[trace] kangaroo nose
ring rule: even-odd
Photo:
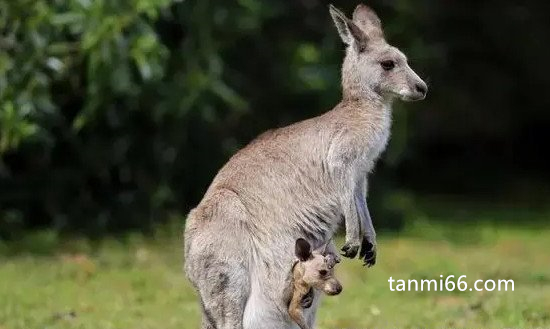
[[[427,85],[424,83],[417,83],[415,86],[416,91],[422,94],[422,95],[426,95],[427,91]]]
[[[341,284],[336,280],[331,280],[331,282],[327,282],[325,285],[324,289],[323,289],[326,294],[329,295],[333,296],[334,295],[338,295],[342,290],[343,289]]]

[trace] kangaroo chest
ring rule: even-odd
[[[382,130],[376,134],[376,138],[373,141],[371,146],[370,144],[370,151],[368,152],[368,156],[372,161],[376,161],[380,156],[382,152],[386,149],[387,143],[389,139],[390,134],[390,130],[389,125],[388,127]]]
[[[390,136],[391,120],[389,116],[381,118],[371,125],[362,138],[363,139],[362,148],[359,152],[359,164],[365,172],[369,172],[372,170],[377,160],[381,154],[385,150]]]

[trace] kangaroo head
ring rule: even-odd
[[[397,97],[406,101],[420,100],[425,98],[427,91],[427,85],[408,65],[406,56],[396,48],[388,44],[384,38],[381,22],[375,12],[366,5],[359,4],[354,11],[352,19],[348,18],[339,10],[330,4],[329,10],[342,41],[347,45],[345,58],[342,69],[342,81],[344,97],[365,98],[375,98],[387,102]]]
[[[301,280],[309,286],[324,292],[328,295],[337,295],[342,291],[342,287],[340,283],[334,276],[334,270],[327,258],[320,249],[312,251],[309,243],[304,239],[300,238],[296,240],[295,249],[295,254],[298,259],[298,262],[295,266],[295,270],[299,270],[301,275]]]

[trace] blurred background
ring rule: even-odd
[[[194,292],[182,274],[181,232],[187,212],[198,203],[215,174],[228,158],[261,132],[324,113],[340,102],[340,70],[344,49],[328,13],[328,0],[128,0],[0,0],[0,283],[0,329],[67,328],[197,328],[201,313]],[[341,296],[326,299],[319,315],[319,328],[384,327],[406,328],[455,327],[513,328],[550,327],[550,158],[547,154],[550,137],[550,65],[550,2],[542,0],[517,1],[368,0],[384,24],[387,40],[408,55],[411,66],[430,85],[426,101],[395,104],[391,142],[370,180],[369,206],[380,237],[378,265],[366,271],[358,261],[344,261],[339,272],[345,289]],[[444,292],[390,292],[387,279],[437,278],[441,275],[467,275],[470,285],[476,279],[515,279],[516,292],[470,293]],[[333,1],[350,16],[357,1]]]
[[[198,202],[216,172],[230,156],[264,130],[318,115],[332,108],[340,99],[340,66],[344,50],[327,11],[327,0],[281,1],[270,0],[206,1],[136,0],[132,1],[80,0],[13,0],[0,3],[0,237],[9,239],[26,230],[45,227],[95,236],[132,229],[147,230],[174,214],[183,215]],[[373,0],[368,3],[380,14],[388,41],[407,53],[413,68],[431,85],[427,100],[412,104],[396,104],[392,140],[372,179],[370,202],[379,226],[399,230],[419,198],[438,205],[441,199],[478,203],[505,204],[508,208],[545,206],[550,196],[550,158],[546,155],[550,138],[550,100],[544,93],[550,89],[547,60],[550,56],[550,22],[546,14],[550,9],[547,1],[499,1]],[[334,4],[351,15],[356,2],[334,0]]]

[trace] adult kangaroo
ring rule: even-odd
[[[294,259],[293,247],[297,238],[305,238],[315,249],[326,244],[336,253],[330,239],[345,219],[346,239],[343,249],[345,257],[354,258],[358,253],[367,266],[374,265],[376,258],[375,233],[366,203],[367,177],[380,153],[385,149],[390,133],[392,101],[396,98],[409,101],[424,99],[428,87],[409,66],[403,53],[385,41],[380,21],[375,12],[365,5],[357,5],[351,20],[331,5],[329,10],[342,40],[346,45],[346,54],[342,68],[343,97],[340,103],[330,111],[319,116],[262,134],[232,157],[218,173],[198,206],[189,213],[184,234],[185,250],[185,272],[199,294],[202,310],[202,329],[273,329],[296,328],[287,312],[289,297],[286,287],[290,285],[290,270]],[[315,292],[313,304],[304,314],[309,326],[313,328],[319,297]]]

